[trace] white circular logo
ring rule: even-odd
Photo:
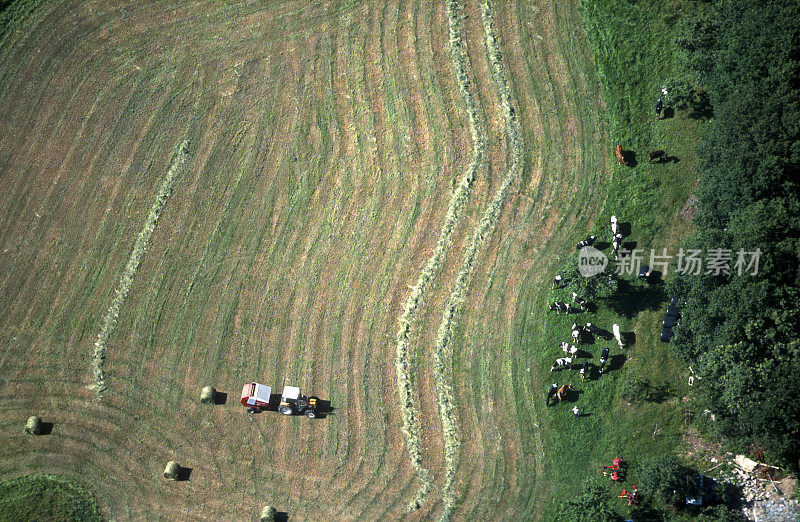
[[[581,249],[578,254],[578,269],[582,276],[589,277],[602,273],[608,265],[608,258],[602,251],[590,246],[588,246]]]

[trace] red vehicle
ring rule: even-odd
[[[272,389],[268,386],[253,382],[252,383],[248,383],[243,386],[241,398],[241,404],[247,408],[248,413],[256,413],[266,409],[269,405]]]
[[[284,386],[284,387],[277,410],[284,415],[302,414],[310,418],[317,418],[318,399],[314,397],[309,397],[302,395],[299,387],[291,386]],[[242,391],[241,400],[241,404],[247,408],[248,413],[257,413],[269,408],[272,391],[271,387],[258,383],[252,382],[244,385]]]

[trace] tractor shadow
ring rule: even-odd
[[[330,415],[334,415],[334,413],[336,408],[332,406],[330,400],[324,400],[317,397],[313,397],[317,399],[317,419],[323,419]]]

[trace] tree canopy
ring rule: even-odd
[[[731,265],[730,274],[679,275],[668,283],[671,294],[686,297],[681,325],[676,329],[675,346],[700,376],[699,393],[717,418],[719,432],[742,445],[757,442],[767,450],[769,457],[797,469],[800,452],[800,237],[800,164],[800,5],[792,1],[717,0],[709,11],[678,30],[675,44],[683,52],[688,74],[708,92],[714,115],[698,148],[700,177],[696,195],[699,200],[694,232],[687,238],[683,248],[707,249],[718,248],[730,251],[734,262],[738,251],[757,252],[758,264],[742,274]]]

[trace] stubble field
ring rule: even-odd
[[[97,493],[106,517],[120,519],[253,519],[266,503],[298,519],[381,519],[402,517],[420,489],[420,470],[428,470],[429,491],[411,517],[520,518],[539,514],[535,490],[544,452],[536,418],[544,385],[532,371],[525,329],[565,246],[592,224],[609,167],[599,90],[575,3],[480,2],[442,3],[390,2],[129,2],[97,2],[53,2],[36,11],[0,50],[0,377],[0,477],[44,470],[74,477]],[[280,388],[285,380],[331,403],[332,413],[323,419],[286,418],[274,412],[250,416],[237,403],[242,384],[252,380]],[[176,174],[98,360],[95,345],[168,171]],[[406,332],[408,389],[416,418],[409,432],[398,382],[398,339],[404,307],[439,244],[445,248],[420,294]],[[25,438],[21,428],[32,413],[54,424],[51,435]],[[159,476],[168,459],[193,469],[188,481],[169,483]],[[198,391],[208,384],[228,394],[225,405],[200,405]],[[476,244],[476,231],[494,201],[497,219]],[[453,45],[463,49],[464,76],[458,77]],[[407,442],[416,438],[420,452],[415,469]],[[99,396],[92,355],[105,376]],[[451,213],[451,200],[460,194],[464,204]],[[455,217],[445,242],[443,224]],[[453,408],[440,410],[444,392]],[[473,166],[475,178],[459,191]]]

